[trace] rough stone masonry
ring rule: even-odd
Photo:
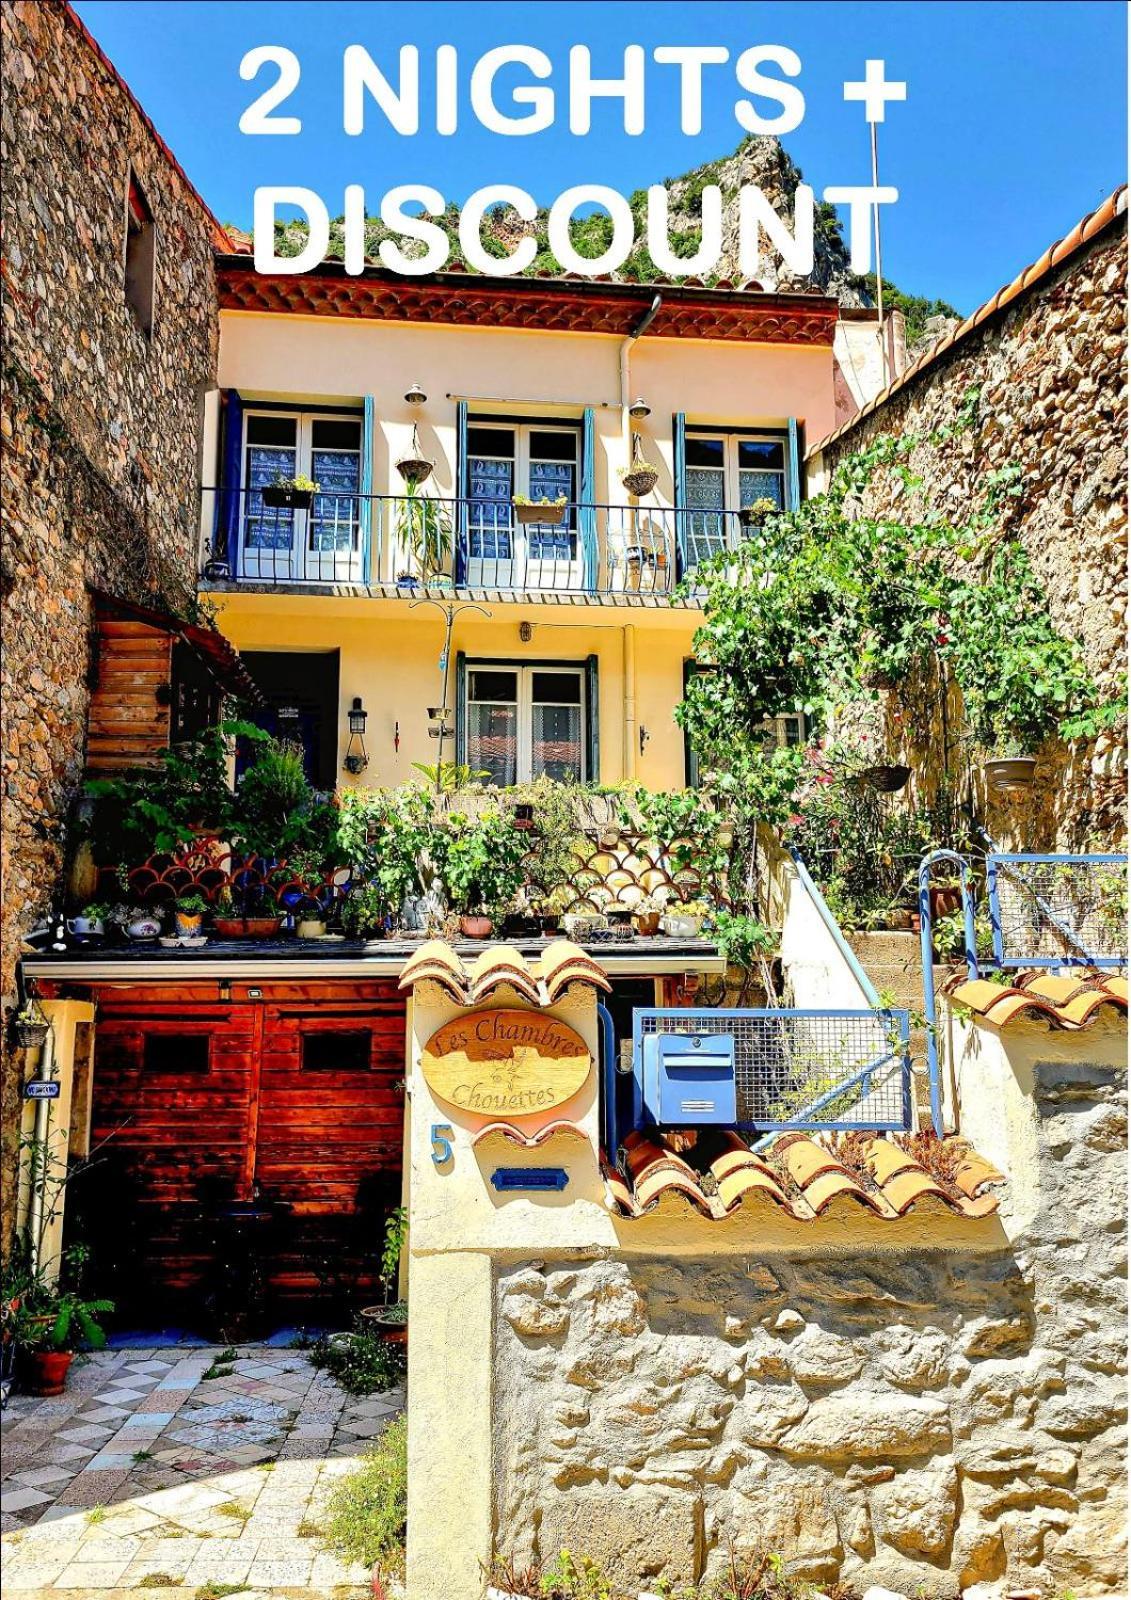
[[[3,721],[1,996],[6,1015],[13,1004],[20,940],[48,910],[63,865],[63,829],[81,777],[91,654],[91,584],[124,597],[183,606],[194,599],[201,406],[204,389],[214,382],[219,331],[209,217],[123,85],[69,11],[53,2],[3,5],[5,92],[0,122],[4,238],[3,504],[6,530],[0,578],[5,649],[0,692]],[[125,299],[123,271],[127,188],[132,171],[158,226],[153,330],[147,336]],[[4,1141],[0,1170],[7,1214],[18,1113],[18,1076],[5,1065],[0,1096]]]
[[[910,458],[928,503],[958,520],[981,497],[988,475],[1015,464],[1023,471],[1023,495],[1010,505],[1011,529],[1020,538],[1046,591],[1054,624],[1079,642],[1102,703],[1125,698],[1127,477],[1126,472],[1127,227],[1125,210],[1087,243],[950,348],[943,350],[883,403],[841,432],[820,455],[826,473],[885,433],[914,435],[923,441]],[[1123,732],[1114,731],[1068,744],[1049,739],[1040,752],[1034,787],[1024,800],[979,795],[991,836],[1022,849],[1118,849],[1126,837],[1126,757]],[[914,784],[929,796],[947,766],[963,767],[960,700],[952,696],[949,706],[951,739],[945,763],[938,686],[932,682],[886,698],[893,760],[905,761],[915,770]],[[862,502],[866,515],[897,514],[902,485],[880,474]],[[954,424],[972,387],[979,387],[976,425],[939,446],[926,441],[936,430]]]
[[[1023,1233],[986,1252],[904,1248],[785,1256],[757,1251],[707,1257],[627,1255],[505,1266],[496,1281],[495,1425],[496,1536],[503,1554],[550,1559],[563,1547],[599,1560],[631,1589],[662,1577],[676,1583],[721,1573],[729,1551],[782,1554],[793,1573],[823,1583],[882,1584],[907,1597],[951,1597],[978,1584],[1094,1595],[1126,1592],[1125,1504],[1125,1077],[1106,1067],[1051,1061],[1038,1066],[1033,1100],[1040,1127],[1040,1209]]]

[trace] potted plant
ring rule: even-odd
[[[217,936],[224,939],[266,939],[275,937],[280,931],[282,920],[270,886],[261,882],[248,882],[248,873],[238,874],[234,888],[222,890],[213,919],[213,929]]]
[[[740,509],[739,518],[741,526],[747,531],[753,531],[761,528],[767,517],[777,513],[780,509],[776,502],[768,497],[758,497],[751,504]]]
[[[897,792],[905,787],[911,776],[911,768],[905,765],[883,763],[865,767],[855,775],[851,781],[867,785],[881,793],[892,793]]]
[[[379,1276],[385,1292],[384,1304],[365,1308],[361,1314],[367,1321],[376,1325],[387,1342],[401,1344],[407,1341],[408,1319],[408,1303],[404,1300],[390,1298],[396,1286],[408,1231],[407,1209],[399,1205],[391,1211],[386,1220]]]
[[[50,1029],[50,1023],[34,995],[29,995],[12,1019],[12,1032],[16,1047],[23,1049],[37,1049],[43,1045]]]
[[[304,475],[286,476],[278,472],[272,480],[261,488],[263,505],[276,509],[309,510],[314,496],[320,489],[319,483]]]
[[[19,1351],[23,1379],[31,1393],[40,1396],[57,1396],[63,1392],[75,1352],[84,1348],[103,1349],[107,1341],[98,1319],[114,1310],[114,1303],[106,1299],[87,1299],[74,1289],[50,1284],[41,1276],[31,1276],[14,1296],[5,1295],[9,1310],[9,1332]],[[82,1259],[78,1252],[69,1252],[66,1265]]]
[[[1024,752],[1024,747],[1020,741],[1003,740],[998,748],[1009,753],[1000,753],[986,759],[983,764],[983,773],[988,787],[995,792],[1008,795],[1023,791],[1032,784],[1036,766],[1036,757]]]
[[[682,903],[670,905],[662,917],[662,927],[664,932],[673,937],[692,938],[699,936],[704,920],[711,910],[708,900],[697,898]]]
[[[633,907],[633,921],[638,934],[643,937],[651,937],[659,934],[661,918],[664,909],[663,902],[657,898],[646,894],[636,901]]]
[[[563,521],[567,505],[567,497],[562,495],[553,500],[546,498],[532,500],[525,495],[517,494],[513,498],[513,506],[517,521],[523,525],[560,525]]]
[[[74,938],[83,939],[104,936],[105,924],[109,919],[112,908],[108,903],[93,902],[83,908],[82,912],[67,921],[67,930]]]
[[[382,937],[391,927],[394,908],[383,888],[377,882],[366,882],[352,887],[342,906],[341,919],[343,929],[349,936],[365,940]]]
[[[494,924],[493,909],[511,903],[524,882],[527,841],[523,833],[514,828],[512,815],[497,804],[491,804],[475,817],[453,812],[446,820],[444,827],[434,832],[432,845],[451,911],[460,917],[460,930],[466,938],[480,939],[489,937]]]
[[[435,585],[446,575],[443,570],[450,562],[453,546],[453,529],[448,509],[442,501],[419,494],[417,481],[409,481],[405,496],[398,502],[397,519],[397,535],[400,546],[412,559],[412,568],[397,574],[395,581],[399,587],[414,587],[421,581],[428,585]]]
[[[175,928],[178,938],[193,938],[199,936],[204,917],[209,908],[208,903],[199,892],[194,891],[179,897],[175,902],[174,913]]]
[[[395,462],[396,468],[409,489],[410,493],[426,481],[432,474],[435,464],[431,459],[424,457],[419,443],[417,427],[414,423],[411,444],[409,450]]]

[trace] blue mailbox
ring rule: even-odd
[[[642,1038],[641,1060],[637,1065],[639,1093],[645,1120],[661,1126],[733,1126],[737,1120],[734,1036],[726,1034],[655,1033]]]

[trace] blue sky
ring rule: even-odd
[[[258,184],[300,184],[317,190],[338,215],[345,183],[362,183],[374,213],[384,190],[402,182],[427,182],[458,203],[483,182],[518,183],[545,204],[573,183],[604,182],[626,193],[731,151],[742,135],[731,110],[737,94],[731,67],[710,69],[701,135],[685,136],[679,127],[676,71],[649,65],[646,133],[625,137],[618,102],[597,103],[589,137],[570,135],[563,105],[553,129],[524,139],[490,134],[474,123],[467,100],[466,79],[476,55],[498,43],[536,44],[554,60],[554,87],[564,86],[569,45],[588,44],[601,75],[616,76],[625,44],[720,44],[737,53],[755,43],[786,44],[801,56],[806,119],[784,142],[814,188],[868,181],[868,143],[862,107],[842,100],[843,81],[861,77],[866,57],[884,57],[888,76],[908,82],[907,103],[890,107],[881,132],[881,176],[901,190],[900,202],[885,213],[885,273],[907,291],[942,297],[968,312],[1098,204],[1125,176],[1126,14],[1120,0],[1045,0],[1041,3],[737,3],[636,0],[632,3],[496,3],[330,3],[250,3],[238,0],[78,0],[77,8],[219,218],[250,226],[252,193]],[[341,59],[349,43],[362,43],[390,74],[405,42],[420,46],[426,106],[429,64],[439,43],[456,45],[461,62],[461,126],[456,137],[438,137],[426,116],[416,137],[398,136],[377,116],[360,138],[342,132]],[[247,85],[237,71],[244,51],[261,44],[286,44],[300,55],[303,81],[283,112],[302,115],[303,132],[293,137],[248,137],[237,130],[241,111],[275,73]]]

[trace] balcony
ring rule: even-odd
[[[684,583],[704,560],[736,546],[749,530],[740,511],[573,503],[554,509],[550,521],[535,520],[537,508],[509,503],[404,495],[315,494],[308,507],[267,506],[260,490],[202,490],[202,526],[213,531],[201,575],[205,588],[300,592],[352,590],[381,597],[457,592],[499,600],[540,600],[551,596],[581,604],[697,606],[695,591]]]

